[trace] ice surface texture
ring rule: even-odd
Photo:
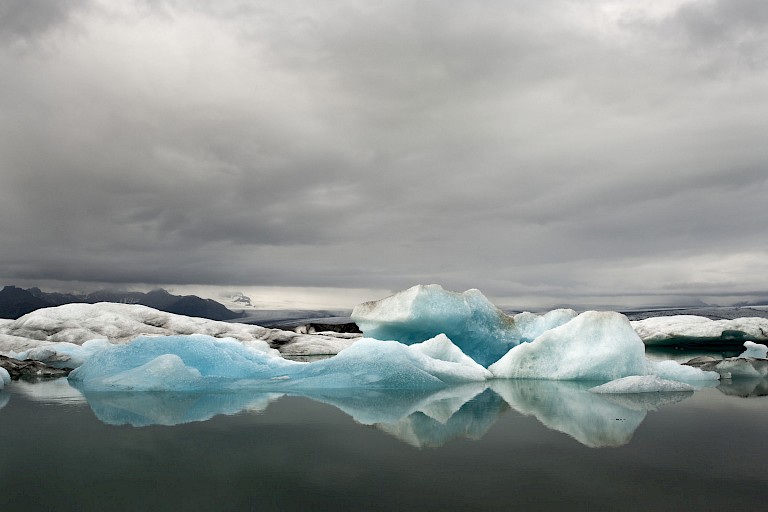
[[[523,342],[532,340],[545,331],[569,321],[576,315],[573,310],[555,310],[543,316],[525,313],[512,317],[507,315],[494,305],[479,291],[474,289],[461,293],[446,291],[440,285],[418,285],[378,301],[362,303],[354,308],[352,318],[367,337],[383,340],[395,340],[405,344],[422,342],[439,334],[445,334],[466,354],[485,367],[496,361],[512,348]]]
[[[409,347],[393,341],[362,340],[333,358],[311,363],[303,363],[285,360],[269,352],[248,347],[235,340],[195,335],[156,338],[140,337],[129,344],[112,346],[98,352],[70,374],[69,379],[81,389],[93,391],[190,391],[251,388],[276,390],[354,388],[413,389],[437,389],[452,384],[485,380],[491,377],[489,372],[465,355],[443,335]]]

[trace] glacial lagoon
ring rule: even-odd
[[[591,383],[526,380],[495,380],[430,391],[338,390],[293,394],[255,392],[205,393],[82,393],[61,379],[42,383],[17,382],[0,392],[0,510],[351,510],[508,510],[523,507],[539,510],[669,510],[758,509],[766,503],[768,447],[764,436],[768,418],[768,383],[765,379],[722,381],[694,392],[599,395],[587,391]]]

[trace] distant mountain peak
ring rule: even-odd
[[[44,292],[36,287],[27,290],[11,285],[6,285],[0,292],[0,318],[6,318],[15,319],[38,309],[72,303],[85,303],[108,302],[134,304],[140,304],[162,311],[189,316],[205,318],[213,320],[229,320],[241,317],[242,314],[231,311],[222,304],[210,299],[204,299],[194,295],[178,296],[172,294],[163,288],[157,288],[145,293],[104,289],[86,294]]]

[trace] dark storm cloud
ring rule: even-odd
[[[0,42],[32,39],[67,22],[71,14],[89,5],[89,0],[4,0],[0,5]]]
[[[6,46],[0,53],[0,237],[3,279],[195,284],[320,286],[397,289],[419,282],[439,282],[451,288],[479,287],[491,295],[544,294],[552,297],[668,292],[719,294],[765,288],[766,254],[764,200],[768,187],[766,33],[766,8],[759,1],[623,2],[302,2],[181,2],[156,0],[131,2],[12,2],[0,26]]]

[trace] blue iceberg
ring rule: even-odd
[[[491,377],[490,372],[465,355],[445,336],[438,336],[422,343],[408,346],[392,341],[362,339],[333,358],[311,363],[289,361],[271,353],[248,347],[235,340],[214,338],[203,335],[190,336],[140,337],[128,344],[109,346],[96,353],[70,374],[69,378],[78,388],[91,391],[189,391],[255,389],[275,390],[368,388],[389,389],[438,389],[449,385],[486,380]]]
[[[459,293],[444,290],[440,285],[418,285],[378,301],[362,303],[354,308],[352,318],[367,337],[383,340],[395,340],[405,344],[419,343],[443,333],[466,354],[483,366],[488,366],[503,356],[512,348],[524,342],[531,341],[544,332],[571,320],[577,314],[572,310],[556,310],[542,316],[529,313],[522,313],[513,317],[506,314],[492,303],[478,290],[474,289]]]

